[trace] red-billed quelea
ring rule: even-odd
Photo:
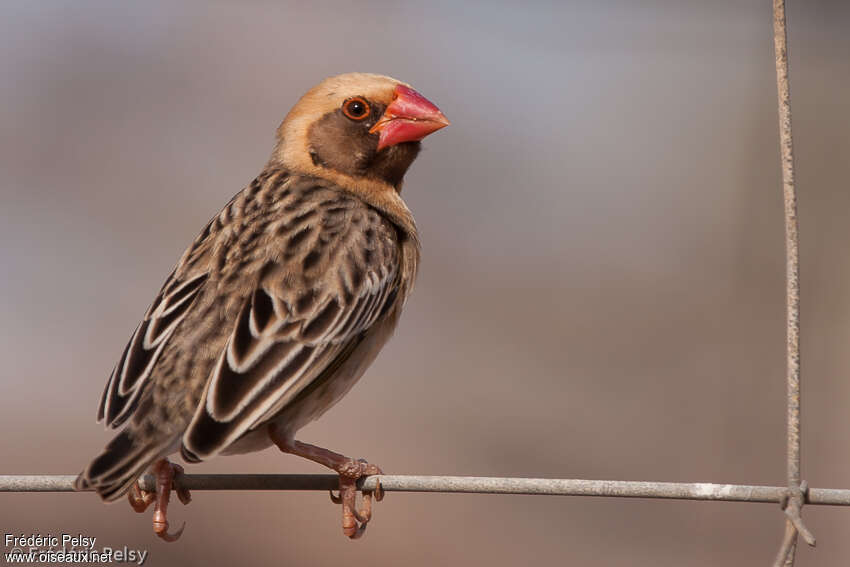
[[[406,84],[380,75],[352,73],[329,78],[303,95],[278,129],[276,146],[263,172],[216,215],[186,250],[138,326],[109,379],[99,405],[98,416],[110,428],[125,427],[77,478],[76,489],[95,489],[104,500],[115,500],[126,493],[137,512],[154,503],[154,532],[171,542],[183,532],[169,533],[166,510],[174,477],[182,471],[165,457],[179,451],[188,462],[263,449],[272,445],[329,467],[339,474],[344,533],[352,538],[361,535],[371,516],[371,494],[366,494],[359,510],[355,503],[357,478],[381,472],[376,466],[295,440],[296,432],[340,400],[366,370],[393,331],[416,278],[420,247],[413,217],[400,196],[403,176],[420,151],[420,139],[450,123],[438,108]],[[136,480],[151,466],[158,482],[155,494],[141,490]],[[189,502],[188,491],[177,489],[181,501]]]

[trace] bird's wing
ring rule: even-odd
[[[193,418],[183,437],[183,456],[190,460],[202,460],[217,454],[249,430],[260,425],[280,410],[317,377],[336,368],[354,349],[366,330],[394,303],[399,285],[400,251],[395,230],[377,213],[351,197],[315,203],[309,229],[294,231],[263,270],[257,285],[243,304],[230,335],[208,380]]]
[[[173,272],[135,330],[120,359],[112,372],[100,400],[97,419],[104,422],[107,427],[118,428],[132,415],[147,384],[153,368],[175,329],[186,315],[199,292],[208,278],[208,273],[202,272],[184,276],[179,276]]]
[[[133,414],[150,380],[154,368],[175,330],[187,314],[209,278],[209,270],[198,260],[211,249],[214,240],[211,236],[211,230],[218,217],[213,217],[202,232],[184,253],[137,327],[107,382],[99,403],[97,421],[103,421],[107,427],[118,428]]]

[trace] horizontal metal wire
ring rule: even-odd
[[[386,492],[426,492],[585,496],[780,503],[787,494],[788,487],[737,485],[731,484],[563,479],[443,476],[380,475],[364,478],[359,484],[361,489],[374,490],[378,479]],[[180,485],[191,490],[334,490],[338,488],[338,476],[330,474],[307,475],[297,474],[193,474],[181,476]],[[0,492],[73,492],[74,475],[0,475]],[[805,503],[815,505],[850,505],[850,489],[809,488]],[[141,478],[142,489],[155,490],[155,480],[149,473]]]

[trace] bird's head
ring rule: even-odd
[[[421,139],[433,132],[448,125],[448,121],[438,108],[408,85],[386,76],[360,73],[349,73],[326,79],[306,93],[291,110],[278,129],[278,140],[271,161],[293,170],[330,179],[344,185],[387,185],[398,191],[405,173],[419,152]]]

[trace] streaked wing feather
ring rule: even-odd
[[[98,421],[104,421],[107,427],[116,428],[120,426],[131,416],[137,405],[141,393],[145,388],[153,368],[174,330],[184,318],[207,278],[208,273],[201,273],[180,280],[172,273],[149,309],[128,343],[121,358],[110,376],[101,398],[98,410]]]

